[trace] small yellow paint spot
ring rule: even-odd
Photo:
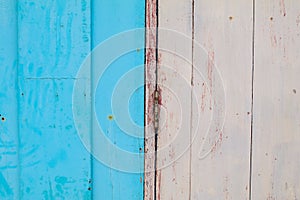
[[[108,118],[109,120],[113,120],[113,116],[111,115],[109,115]]]

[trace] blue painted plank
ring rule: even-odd
[[[92,86],[92,94],[95,95],[95,108],[97,119],[93,122],[93,127],[97,126],[97,122],[101,127],[104,134],[109,140],[112,146],[102,152],[108,155],[109,160],[99,160],[96,155],[93,161],[93,199],[129,199],[131,200],[143,199],[144,158],[143,154],[144,144],[143,132],[144,122],[144,86],[142,85],[136,89],[130,99],[125,99],[126,91],[123,98],[119,98],[116,103],[112,105],[113,91],[119,87],[122,87],[122,79],[126,82],[125,89],[136,86],[144,82],[144,73],[143,69],[144,61],[144,51],[141,47],[125,55],[121,55],[109,65],[107,69],[100,78],[99,83]],[[94,0],[92,6],[92,47],[95,49],[110,37],[125,31],[132,29],[145,27],[145,6],[144,1],[136,0],[129,0],[125,1],[119,0]],[[133,123],[137,127],[127,130],[119,123],[122,119],[121,115],[116,116],[116,113],[120,114],[120,110],[126,114],[128,110]],[[139,154],[139,159],[137,163],[127,159],[121,158],[113,149],[119,148],[130,153]],[[126,41],[126,43],[140,43],[143,48],[144,44],[144,34],[138,32],[133,39]],[[93,66],[93,71],[96,71],[98,66],[95,63],[101,62],[102,57],[110,57],[104,53],[103,55],[96,55],[92,58]],[[127,171],[125,166],[135,165],[138,164],[134,173]],[[97,152],[97,142],[95,134],[99,134],[94,127],[93,144]],[[107,52],[117,50],[119,46],[110,46]],[[114,165],[114,162],[124,162],[124,169],[121,163],[117,169]],[[92,80],[99,79],[93,72]],[[135,137],[131,134],[139,135],[141,137]]]
[[[143,28],[145,19],[145,3],[137,0],[124,1],[93,1],[93,14],[90,13],[90,4],[89,0],[73,1],[60,0],[54,1],[19,0],[17,6],[15,1],[9,1],[0,0],[0,7],[1,30],[0,47],[1,80],[0,111],[1,117],[0,134],[0,199],[143,199],[143,165],[144,159],[143,155],[144,141],[143,135],[144,119],[144,88],[142,84],[144,80],[143,68],[144,60],[144,49],[138,49],[119,58],[111,65],[102,78],[98,86],[94,87],[97,100],[95,106],[100,124],[105,131],[106,135],[114,145],[131,153],[139,155],[137,170],[132,174],[121,168],[115,169],[108,163],[102,163],[95,159],[91,160],[91,156],[78,137],[72,114],[72,95],[74,82],[86,88],[83,94],[84,98],[90,92],[91,82],[90,77],[76,77],[76,73],[92,47],[94,47],[112,35],[134,28]],[[128,100],[129,105],[125,105],[124,110],[128,110],[133,124],[138,126],[131,131],[124,131],[117,122],[119,112],[113,111],[110,106],[111,101],[110,97],[118,82],[123,80],[127,73],[127,88],[139,86]],[[139,43],[142,48],[144,45],[144,34],[140,32],[128,43]],[[91,119],[87,111],[84,120],[87,134],[91,134]],[[112,160],[123,160],[108,149],[104,154],[108,154]],[[120,100],[115,103],[115,110],[122,110],[125,102]],[[93,28],[92,35],[90,31],[91,18]],[[131,164],[131,160],[125,160],[127,166]],[[138,134],[140,138],[134,137],[129,134]],[[119,87],[121,91],[125,88]]]
[[[79,80],[89,88],[89,81],[75,78],[82,61],[90,51],[90,4],[89,0],[74,1],[58,0],[54,1],[18,0],[18,31],[19,75],[20,98],[19,102],[20,106],[19,113],[20,117],[19,128],[20,144],[19,148],[20,154],[20,199],[91,199],[90,182],[91,174],[90,155],[81,142],[77,134],[72,114],[72,94],[74,82]]]
[[[0,200],[7,200],[18,199],[18,192],[19,184],[18,179],[18,140],[17,107],[17,55],[17,28],[16,5],[16,1],[12,0],[10,1],[4,0],[0,0]]]

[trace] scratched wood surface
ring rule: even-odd
[[[265,0],[256,2],[255,11],[255,63],[254,86],[254,112],[253,145],[252,199],[300,199],[300,175],[299,171],[300,165],[300,150],[299,146],[300,142],[300,82],[299,80],[300,70],[300,3],[296,0],[283,0],[277,1]]]
[[[194,47],[193,56],[194,60],[193,83],[193,92],[196,96],[197,102],[193,101],[193,107],[192,111],[193,121],[192,125],[193,129],[194,138],[192,146],[191,199],[248,199],[249,187],[251,119],[252,59],[252,2],[245,0],[240,1],[236,0],[224,1],[213,0],[208,2],[201,0],[195,0],[194,43]]]
[[[144,149],[145,163],[144,171],[145,169],[144,178],[144,200],[150,200],[155,199],[155,180],[156,172],[155,174],[156,162],[156,152],[155,154],[156,142],[154,124],[154,111],[155,95],[157,76],[157,50],[156,46],[157,44],[157,23],[158,21],[156,13],[157,13],[157,0],[147,0],[146,3],[146,33],[145,66],[145,116],[145,145]]]
[[[158,153],[157,160],[156,195],[157,199],[298,199],[300,190],[299,181],[299,119],[299,66],[299,28],[300,24],[299,3],[295,1],[237,1],[233,0],[228,2],[195,0],[194,2],[184,1],[175,4],[167,1],[159,1],[158,13],[159,26],[177,30],[189,36],[192,32],[193,45],[183,44],[175,38],[169,48],[176,46],[175,53],[188,46],[192,49],[193,65],[191,80],[192,95],[187,94],[188,89],[184,91],[176,91],[185,87],[180,83],[180,79],[173,71],[169,71],[162,66],[170,64],[171,68],[181,72],[181,76],[188,78],[190,71],[188,64],[184,64],[179,61],[178,57],[159,49],[158,60],[158,82],[161,106],[160,113],[160,125],[158,141]],[[178,96],[185,95],[183,108],[175,105],[176,99],[169,93],[170,87]],[[193,147],[177,161],[175,157],[188,140]],[[172,137],[181,137],[173,130],[183,128],[185,137],[181,139],[181,144],[176,143]],[[162,48],[169,38],[158,32],[158,47]],[[165,154],[162,149],[164,144],[168,150]],[[181,123],[179,115],[186,120]],[[192,31],[188,28],[192,23]],[[187,105],[192,105],[190,110]]]
[[[158,142],[158,164],[156,189],[157,199],[247,199],[249,194],[250,148],[251,122],[252,50],[252,2],[240,2],[234,1],[226,2],[214,1],[206,2],[198,0],[194,1],[181,1],[170,7],[171,1],[160,1],[158,9],[159,27],[172,29],[186,35],[189,40],[184,40],[174,37],[172,42],[168,43],[174,34],[158,32],[158,46],[159,50],[158,67],[158,84],[161,97],[160,124]],[[164,52],[163,47],[173,52]],[[181,82],[182,77],[186,82]],[[184,62],[180,56],[184,56]],[[173,53],[182,54],[179,56]],[[223,126],[226,115],[226,122]]]
[[[157,144],[157,159],[156,190],[156,199],[189,199],[190,177],[190,152],[187,150],[190,146],[190,129],[191,107],[191,100],[192,50],[192,0],[186,0],[178,1],[175,3],[171,0],[159,1],[158,12],[158,26],[163,29],[158,31],[158,66],[157,75],[158,80],[157,84],[160,97],[158,102],[159,104],[159,124]],[[176,31],[184,35],[185,36],[178,35]]]
[[[227,1],[182,0],[110,1],[101,0],[93,1],[38,1],[26,0],[12,1],[0,0],[0,200],[23,199],[168,199],[298,199],[300,195],[299,151],[300,135],[300,83],[298,79],[300,72],[300,5],[297,0]],[[145,153],[144,167],[141,163],[139,173],[131,174],[114,168],[107,163],[101,163],[86,150],[78,137],[72,115],[72,90],[75,81],[95,91],[97,115],[110,141],[126,150],[139,154],[143,161],[143,148]],[[80,64],[90,51],[110,36],[136,27],[152,27],[145,34],[146,50],[137,49],[114,62],[97,86],[90,81],[96,79],[93,74],[87,79],[77,78],[76,74]],[[145,62],[145,88],[138,88],[130,101],[135,105],[131,109],[134,122],[145,127],[145,140],[129,136],[117,123],[118,116],[114,116],[108,98],[124,73]],[[85,117],[87,135],[93,132],[91,115]],[[159,126],[155,131],[155,108],[157,102]],[[113,159],[119,159],[108,148],[107,153]],[[88,74],[96,67],[92,65]],[[136,80],[144,76],[139,74]],[[100,90],[107,85],[106,90]]]

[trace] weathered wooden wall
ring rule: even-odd
[[[272,1],[266,0],[264,1],[257,1],[255,6],[254,59],[254,80],[253,119],[253,139],[252,190],[252,199],[300,199],[300,147],[300,97],[299,93],[300,87],[300,1],[288,0]]]
[[[300,103],[299,93],[300,57],[300,4],[297,0],[255,1],[238,0],[222,1],[185,0],[179,1],[159,0],[157,10],[158,26],[157,41],[157,92],[159,92],[159,127],[157,133],[156,181],[154,194],[157,199],[298,199],[300,195],[299,151],[300,137],[299,107]],[[187,40],[183,39],[170,30],[174,30],[184,34]],[[151,199],[149,194],[145,199]],[[164,28],[170,31],[160,30]]]
[[[23,199],[143,199],[151,200],[190,199],[216,200],[221,199],[277,199],[300,199],[300,120],[300,3],[296,0],[209,0],[148,0],[144,1],[94,0],[66,1],[0,0],[0,196],[0,200]],[[124,44],[139,41],[147,47],[144,52],[140,47],[114,61],[98,83],[97,71],[98,56],[89,56],[87,61],[90,67],[82,78],[76,76],[82,62],[95,47],[111,36],[127,30],[145,27],[150,29]],[[133,105],[129,109],[134,122],[145,127],[145,138],[133,137],[119,126],[120,116],[115,116],[110,104],[114,89],[125,74],[137,66],[145,64],[145,74],[139,73],[127,83],[131,86],[145,77],[145,88],[139,88],[130,100]],[[107,163],[101,163],[97,156],[93,157],[87,150],[98,151],[97,118],[101,124],[105,135],[113,145],[140,156],[137,173],[128,173],[110,163],[120,159],[115,151],[109,148],[102,152],[112,159]],[[84,89],[80,95],[86,102],[74,110],[83,112],[80,119],[89,140],[83,145],[73,118],[72,100],[74,85],[79,85]],[[128,159],[124,165],[136,163]],[[91,114],[94,108],[97,113],[96,117]]]

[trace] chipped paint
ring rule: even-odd
[[[157,0],[147,0],[146,3],[146,45],[147,49],[145,51],[145,65],[146,89],[145,93],[146,97],[145,108],[145,119],[146,123],[145,134],[145,156],[144,193],[144,200],[151,200],[155,199],[155,164],[155,153],[154,120],[154,110],[155,98],[156,74],[156,51],[157,37],[156,33],[157,21]]]

